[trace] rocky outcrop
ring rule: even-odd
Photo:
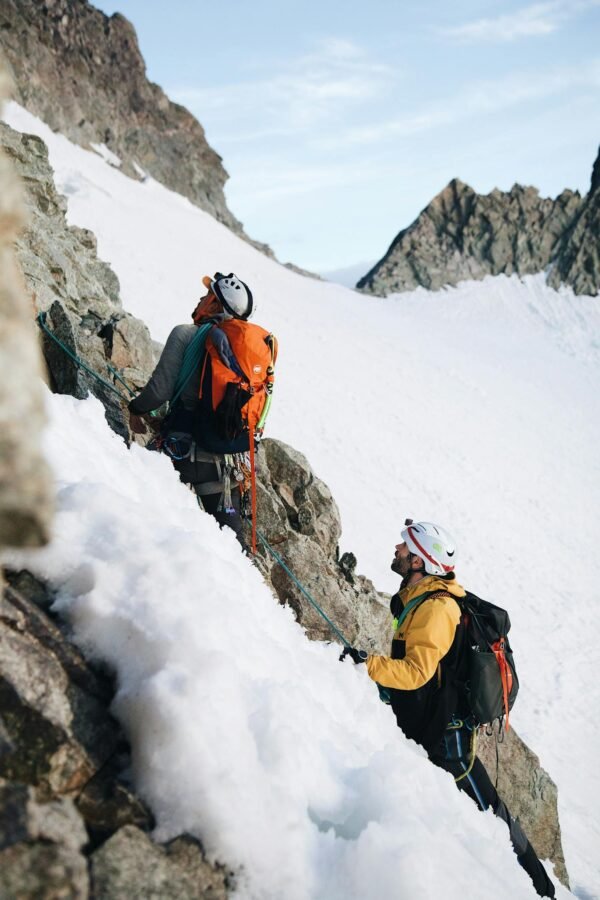
[[[87,862],[81,851],[88,839],[87,831],[71,799],[62,799],[40,804],[36,799],[35,790],[27,785],[10,783],[0,777],[0,900],[12,900],[16,898],[71,898],[75,900],[85,900],[89,895],[89,880]]]
[[[468,279],[480,279],[488,275],[534,274],[546,269],[555,255],[562,236],[578,211],[582,202],[579,194],[566,190],[555,200],[541,198],[536,189],[515,185],[508,194],[495,190],[483,197],[458,179],[454,179],[425,209],[409,227],[399,233],[383,258],[358,282],[357,287],[378,295],[415,289],[420,286],[433,290]]]
[[[211,867],[205,860],[201,844],[190,836],[180,837],[163,846],[153,843],[149,837],[136,827],[129,825],[122,828],[103,845],[92,857],[91,867],[94,896],[101,898],[129,898],[133,900],[146,900],[153,897],[162,900],[225,900],[230,879],[221,867]]]
[[[225,897],[231,876],[222,866],[209,864],[198,841],[185,834],[163,846],[152,841],[148,833],[154,826],[153,816],[132,790],[126,774],[131,762],[127,740],[108,710],[113,696],[113,682],[106,673],[92,668],[46,610],[52,598],[46,587],[26,572],[8,573],[9,582],[0,601],[0,900],[52,898],[115,900],[122,898],[170,897],[185,900]]]
[[[52,506],[52,489],[50,473],[41,453],[40,443],[44,421],[41,356],[32,321],[31,310],[14,257],[13,243],[16,232],[24,217],[22,194],[10,161],[5,153],[0,153],[0,370],[2,374],[0,381],[0,545],[36,546],[44,543],[48,537]],[[6,86],[5,74],[0,67],[0,103]]]
[[[378,593],[369,579],[354,573],[356,559],[350,554],[339,557],[338,544],[341,534],[341,522],[338,509],[329,489],[313,472],[302,454],[282,442],[265,438],[258,456],[258,519],[266,541],[333,622],[337,623],[347,641],[377,652],[386,651],[390,633],[389,597]],[[286,571],[259,541],[259,563],[265,577],[282,603],[289,604],[311,639],[324,640],[338,640],[324,620],[312,606]]]
[[[109,17],[84,0],[3,0],[0,9],[0,45],[12,70],[18,101],[53,128],[85,148],[103,144],[120,160],[122,170],[131,177],[140,178],[140,169],[168,187],[186,196],[194,203],[237,232],[242,234],[242,227],[226,206],[223,189],[227,176],[220,157],[208,144],[202,126],[185,108],[170,101],[159,86],[148,81],[135,30],[129,21],[118,13]]]
[[[513,816],[518,818],[540,859],[549,859],[553,862],[556,874],[563,885],[570,887],[562,846],[557,804],[558,800],[556,785],[541,766],[538,758],[511,727],[498,744],[496,734],[489,736],[481,731],[478,741],[477,754],[486,768],[493,783],[497,783],[497,789]]]
[[[595,295],[600,288],[600,150],[593,169],[590,190],[573,221],[561,241],[548,281],[550,285],[556,288],[561,284],[569,284],[577,294]]]
[[[106,366],[111,365],[133,390],[145,383],[154,366],[154,348],[146,325],[124,311],[119,296],[119,282],[111,268],[97,257],[95,236],[87,230],[68,226],[66,222],[66,201],[56,190],[45,144],[35,136],[20,134],[0,122],[0,146],[13,164],[23,183],[27,225],[16,241],[16,256],[24,275],[29,304],[27,320],[33,347],[32,312],[47,313],[47,326],[70,352],[78,356],[104,379],[104,384],[78,365],[45,333],[42,345],[53,390],[82,398],[90,392],[99,397],[105,406],[110,424],[123,438],[128,436],[124,404],[128,397],[127,390]]]
[[[595,295],[600,289],[600,191],[598,187],[600,165],[597,160],[589,194],[583,200],[577,192],[565,190],[555,199],[541,198],[536,188],[514,185],[510,192],[493,191],[487,195],[480,195],[456,178],[425,208],[411,225],[399,233],[384,256],[357,284],[358,288],[377,295],[412,290],[420,286],[434,290],[469,279],[481,279],[488,275],[527,275],[546,271],[551,286],[568,285],[578,294]]]

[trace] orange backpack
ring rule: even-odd
[[[226,440],[235,441],[241,434],[253,431],[261,435],[270,406],[274,380],[274,365],[277,355],[277,342],[274,336],[258,325],[239,319],[229,319],[220,325],[219,330],[225,334],[238,367],[238,371],[226,360],[210,333],[207,339],[205,366],[210,357],[212,378],[211,383],[211,404],[218,432]],[[200,398],[203,392],[204,376],[201,380]]]
[[[229,319],[215,327],[209,334],[206,341],[206,352],[200,380],[199,406],[200,414],[197,439],[200,446],[212,452],[231,454],[249,450],[252,491],[252,551],[256,552],[256,535],[255,440],[261,437],[270,407],[274,382],[274,366],[277,356],[277,339],[260,326],[241,319]]]

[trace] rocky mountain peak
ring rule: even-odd
[[[590,188],[590,194],[598,190],[600,186],[600,149],[599,147],[598,155],[595,162],[593,167]]]
[[[167,187],[180,193],[240,235],[246,238],[241,224],[227,208],[223,188],[228,177],[220,157],[207,143],[203,128],[189,111],[170,100],[159,86],[149,81],[134,27],[123,15],[115,14],[109,17],[85,0],[4,0],[0,6],[0,55],[4,54],[15,83],[15,99],[54,129],[85,148],[103,144],[119,159],[124,173],[137,179],[147,173]],[[255,244],[262,251],[273,255],[265,245]]]
[[[399,233],[382,259],[358,282],[357,287],[376,295],[412,290],[420,286],[434,290],[469,279],[481,279],[488,275],[535,274],[546,271],[553,287],[566,282],[577,293],[596,294],[600,286],[600,230],[594,212],[600,179],[600,155],[594,166],[590,193],[583,200],[577,191],[565,190],[555,199],[541,197],[537,188],[515,183],[507,193],[496,188],[485,196],[455,177],[425,208],[410,226]]]

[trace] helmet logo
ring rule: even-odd
[[[262,370],[262,366],[257,364],[253,366],[253,371],[255,374],[259,374]]]
[[[437,543],[434,543],[433,545],[433,549],[438,552],[441,553],[443,552],[443,548],[441,544]]]

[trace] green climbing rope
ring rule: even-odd
[[[118,396],[122,401],[127,402],[127,398],[111,383],[96,372],[71,350],[50,330],[46,324],[46,320],[47,316],[46,312],[40,312],[37,317],[37,322],[40,327],[63,351],[77,366],[85,370],[89,374]]]
[[[324,619],[332,631],[341,641],[344,646],[350,646],[350,643],[341,632],[333,623],[310,594],[303,586],[276,551],[270,545],[262,533],[257,528],[257,534],[260,540],[267,550],[284,570],[322,618]]]
[[[106,364],[107,368],[111,373],[126,389],[131,397],[135,397],[136,392],[130,388],[119,372],[111,365],[107,362]]]

